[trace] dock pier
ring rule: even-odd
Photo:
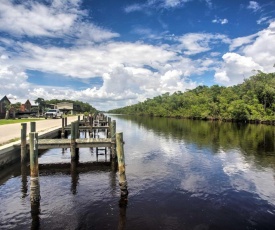
[[[119,181],[121,196],[127,199],[128,191],[125,170],[123,133],[116,133],[116,121],[101,114],[101,119],[97,119],[98,117],[89,116],[87,117],[83,116],[82,121],[79,115],[77,121],[73,122],[69,125],[67,123],[67,118],[63,116],[60,131],[60,138],[54,139],[40,139],[38,135],[35,131],[35,121],[31,125],[31,131],[29,134],[29,141],[26,140],[27,133],[26,132],[26,123],[21,123],[21,164],[26,165],[27,153],[29,152],[30,156],[31,194],[31,202],[39,202],[40,198],[39,171],[38,150],[42,150],[58,148],[65,148],[70,149],[71,155],[70,169],[82,168],[83,163],[87,169],[87,167],[93,167],[93,165],[97,165],[98,162],[79,163],[79,148],[95,148],[97,158],[98,160],[98,155],[105,155],[105,159],[107,159],[107,149],[109,149],[110,157],[110,166],[117,165],[116,169],[118,168]],[[98,135],[99,131],[104,131],[104,138],[100,138]],[[80,132],[84,132],[84,138],[80,138]],[[41,169],[45,168],[45,165],[41,165]],[[70,132],[70,138],[67,137]],[[105,168],[106,166],[106,162],[104,162]],[[54,170],[58,170],[57,166]]]

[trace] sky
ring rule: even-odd
[[[79,100],[90,104],[97,109],[105,111],[141,102],[167,92],[172,93],[194,88],[200,85],[213,85],[232,86],[243,82],[259,70],[267,73],[275,71],[275,0],[252,1],[240,0],[120,0],[113,1],[105,0],[0,0],[0,97],[7,96],[21,101],[28,99],[32,101],[38,98]]]

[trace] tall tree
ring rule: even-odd
[[[37,98],[35,101],[36,104],[38,104],[38,116],[40,116],[40,112],[44,113],[43,112],[46,104],[44,99],[42,98]]]
[[[15,119],[16,115],[16,112],[18,112],[19,108],[20,110],[21,104],[22,103],[18,102],[14,104],[12,104],[13,119]]]
[[[5,106],[5,111],[6,109],[5,118],[5,119],[9,119],[9,114],[12,107],[12,105],[6,101],[4,102]]]

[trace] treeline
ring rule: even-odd
[[[48,110],[51,106],[52,105],[56,105],[57,103],[66,102],[73,103],[74,110],[81,113],[87,112],[89,113],[93,113],[97,112],[97,109],[96,109],[91,105],[89,103],[85,103],[77,100],[76,101],[72,100],[62,99],[63,100],[55,99],[49,100],[45,100],[42,98],[37,98],[35,101],[36,104],[38,104],[38,108],[39,112],[43,112]]]
[[[137,104],[108,111],[111,113],[126,114],[145,115],[163,117],[172,117],[198,119],[230,120],[251,121],[275,121],[275,73],[264,73],[258,70],[258,73],[246,80],[241,84],[229,87],[214,85],[210,87],[206,86],[199,86],[192,90],[188,90],[184,93],[179,91],[172,94],[167,93],[144,101]]]

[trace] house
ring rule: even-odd
[[[30,101],[28,99],[23,105],[21,102],[20,111],[21,112],[30,112],[32,107],[32,105]]]
[[[7,104],[11,104],[10,100],[6,97],[8,96],[4,96],[0,101],[0,119],[1,119],[5,118],[6,110],[6,108],[5,108]]]
[[[20,104],[20,107],[16,110],[19,112],[31,112],[32,104],[28,98],[26,101],[23,99],[13,98],[8,99],[10,100],[11,104]]]
[[[73,103],[67,102],[61,102],[56,104],[56,109],[58,109],[64,113],[65,114],[73,114],[74,110],[74,106]]]

